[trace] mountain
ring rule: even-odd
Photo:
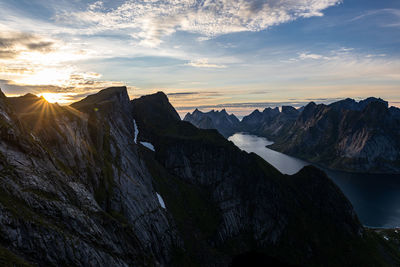
[[[229,266],[240,266],[242,262],[264,264],[273,263],[277,266],[384,266],[400,264],[400,255],[393,242],[386,241],[382,234],[364,228],[359,222],[351,204],[322,171],[309,166],[292,176],[284,175],[256,155],[243,152],[216,131],[199,129],[188,122],[182,121],[164,93],[158,93],[130,101],[125,86],[105,89],[70,106],[59,106],[32,95],[9,99],[0,92],[0,265],[9,266]]]
[[[252,113],[247,116],[243,117],[242,121],[241,122],[241,128],[245,130],[246,131],[253,132],[258,130],[261,126],[261,125],[271,123],[274,118],[278,116],[280,112],[278,108],[270,109],[272,108],[265,108],[262,113],[258,110],[253,111]]]
[[[350,100],[339,101],[330,105],[318,105],[311,103],[307,105],[290,128],[284,132],[280,132],[279,137],[275,138],[273,148],[288,154],[292,155],[336,169],[364,172],[373,172],[400,173],[400,119],[398,115],[399,109],[392,107],[388,109],[388,103],[380,99],[369,98],[358,103]]]
[[[184,118],[184,121],[188,121],[199,128],[204,129],[217,129],[223,136],[228,137],[234,133],[238,131],[240,123],[239,119],[235,115],[227,113],[225,109],[218,111],[213,110],[205,113],[200,111],[197,108],[192,114],[188,112]]]
[[[140,266],[152,264],[164,264],[170,257],[172,244],[179,243],[179,238],[167,215],[158,202],[151,176],[141,160],[138,151],[138,145],[133,142],[134,126],[131,113],[131,105],[125,88],[111,88],[89,97],[72,106],[80,107],[85,113],[71,107],[64,107],[48,103],[44,99],[30,95],[17,98],[2,98],[0,104],[1,137],[0,154],[1,159],[0,184],[0,255],[8,255],[4,261],[17,261],[42,266]]]
[[[400,173],[400,109],[393,107],[388,108],[388,102],[378,98],[371,97],[358,102],[349,98],[326,105],[322,104],[317,105],[313,102],[299,109],[289,106],[283,106],[280,112],[278,108],[267,108],[262,112],[256,110],[243,118],[239,125],[232,129],[229,134],[236,132],[246,132],[267,138],[275,142],[270,148],[334,169],[359,172],[388,173]],[[221,132],[225,129],[211,119],[206,119],[210,122],[206,127],[198,120],[193,124],[201,128],[214,128]],[[199,113],[198,118],[204,119],[203,113]]]
[[[373,102],[380,102],[388,106],[388,102],[385,101],[379,98],[369,97],[368,99],[362,100],[358,102],[353,99],[348,98],[340,101],[335,102],[329,105],[331,107],[334,109],[339,110],[341,109],[346,110],[362,111],[368,105]]]

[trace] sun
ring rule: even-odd
[[[47,93],[42,93],[38,95],[42,97],[46,100],[46,101],[50,103],[54,103],[65,104],[71,102],[70,95],[69,95],[62,93],[55,93],[45,92]]]

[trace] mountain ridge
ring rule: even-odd
[[[311,102],[305,106],[299,109],[283,105],[282,110],[267,108],[262,112],[256,110],[243,118],[239,125],[231,132],[246,132],[267,138],[275,142],[270,147],[281,152],[304,159],[311,162],[320,164],[328,168],[359,172],[392,173],[400,173],[400,154],[396,152],[400,150],[399,140],[400,124],[400,109],[393,107],[389,107],[388,102],[378,98],[370,97],[359,102],[349,98],[332,103],[328,105]],[[201,128],[203,127],[195,121],[190,121],[195,125]],[[211,124],[215,129],[219,129],[219,125]],[[320,156],[321,152],[326,153]]]
[[[394,262],[398,257],[396,252],[385,245],[385,239],[361,226],[350,203],[324,173],[313,167],[307,167],[294,176],[283,175],[258,156],[241,151],[215,130],[201,130],[181,120],[165,94],[159,93],[132,100],[121,90],[111,89],[68,108],[48,103],[39,98],[39,109],[33,109],[32,122],[25,122],[25,113],[16,111],[7,98],[0,98],[0,261],[8,263],[18,261],[38,266],[60,265],[83,266],[185,266],[192,264],[207,266],[228,265],[235,262],[236,256],[253,251],[288,264],[322,266],[338,264],[351,266],[355,264],[370,265],[388,263],[376,247],[384,246],[385,254]],[[142,140],[151,143],[153,151],[140,144]],[[49,112],[44,123],[40,114],[45,110]],[[111,94],[109,100],[103,98],[104,94]],[[14,255],[4,259],[1,255]]]

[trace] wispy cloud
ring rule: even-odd
[[[177,1],[173,0],[161,0],[143,1],[131,0],[113,8],[104,8],[103,2],[99,1],[89,5],[85,11],[71,12],[59,11],[56,17],[57,21],[70,25],[89,33],[112,31],[125,31],[142,45],[154,47],[161,43],[164,36],[168,36],[177,31],[183,31],[197,34],[206,39],[229,33],[247,31],[261,31],[272,26],[302,18],[306,18],[323,15],[322,11],[341,2],[340,0],[325,0],[321,1],[309,0],[255,0],[251,1],[245,0],[210,0],[206,1],[192,0]]]
[[[308,59],[318,59],[327,58],[323,56],[318,54],[300,53],[302,54],[299,55],[299,58],[303,60]]]
[[[364,19],[368,17],[375,16],[381,16],[383,15],[387,17],[392,17],[392,19],[388,22],[386,22],[382,21],[378,24],[383,27],[400,27],[400,9],[392,8],[383,8],[385,9],[381,9],[371,10],[367,11],[362,14],[351,19],[350,22],[353,22]]]
[[[207,58],[202,58],[204,59],[200,59],[192,61],[186,64],[187,65],[194,67],[201,68],[216,68],[220,69],[227,68],[227,66],[225,65],[215,64],[209,63]]]
[[[22,53],[32,51],[46,52],[50,52],[54,44],[52,40],[48,39],[32,34],[19,32],[7,31],[2,31],[0,34],[0,59],[12,59],[16,57]]]
[[[200,93],[198,92],[177,92],[175,93],[168,93],[167,95],[170,97],[184,97],[192,95],[196,95]]]
[[[400,18],[400,9],[390,8],[384,8],[386,9],[382,9],[370,10],[365,12],[361,15],[355,17],[350,21],[356,21],[364,18],[370,16],[380,14],[390,14]]]

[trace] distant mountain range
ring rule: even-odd
[[[375,231],[362,227],[351,204],[336,185],[319,169],[308,165],[292,176],[282,174],[254,153],[249,154],[239,149],[216,131],[200,129],[181,119],[163,92],[130,100],[125,87],[113,87],[101,91],[69,106],[53,104],[31,94],[15,98],[7,98],[0,90],[0,266],[244,266],[326,266],[382,266],[399,265],[398,236],[395,230]],[[283,112],[274,111],[282,122],[293,117],[296,110],[285,108]],[[219,118],[227,112],[221,112],[214,117],[225,123],[238,123],[233,117]],[[309,114],[307,107],[302,113]]]
[[[238,118],[233,114],[229,115],[225,109],[218,111],[211,110],[210,112],[204,113],[197,109],[191,114],[188,112],[184,118],[184,121],[188,121],[200,128],[205,129],[217,129],[223,136],[228,137],[237,131],[240,126],[240,122]]]
[[[229,115],[225,112],[219,112],[215,111],[204,113],[197,110],[192,114],[187,114],[184,120],[188,121],[201,128],[215,128],[226,137],[236,132],[246,132],[267,138],[275,142],[271,147],[275,150],[335,169],[362,172],[391,173],[400,173],[400,109],[393,107],[388,108],[388,103],[381,99],[371,97],[358,102],[350,98],[327,105],[311,103],[299,109],[284,105],[280,110],[276,108],[267,108],[262,111],[256,110],[244,118],[238,123],[233,114]],[[219,114],[218,121],[210,114]],[[206,127],[201,122],[207,121]]]

